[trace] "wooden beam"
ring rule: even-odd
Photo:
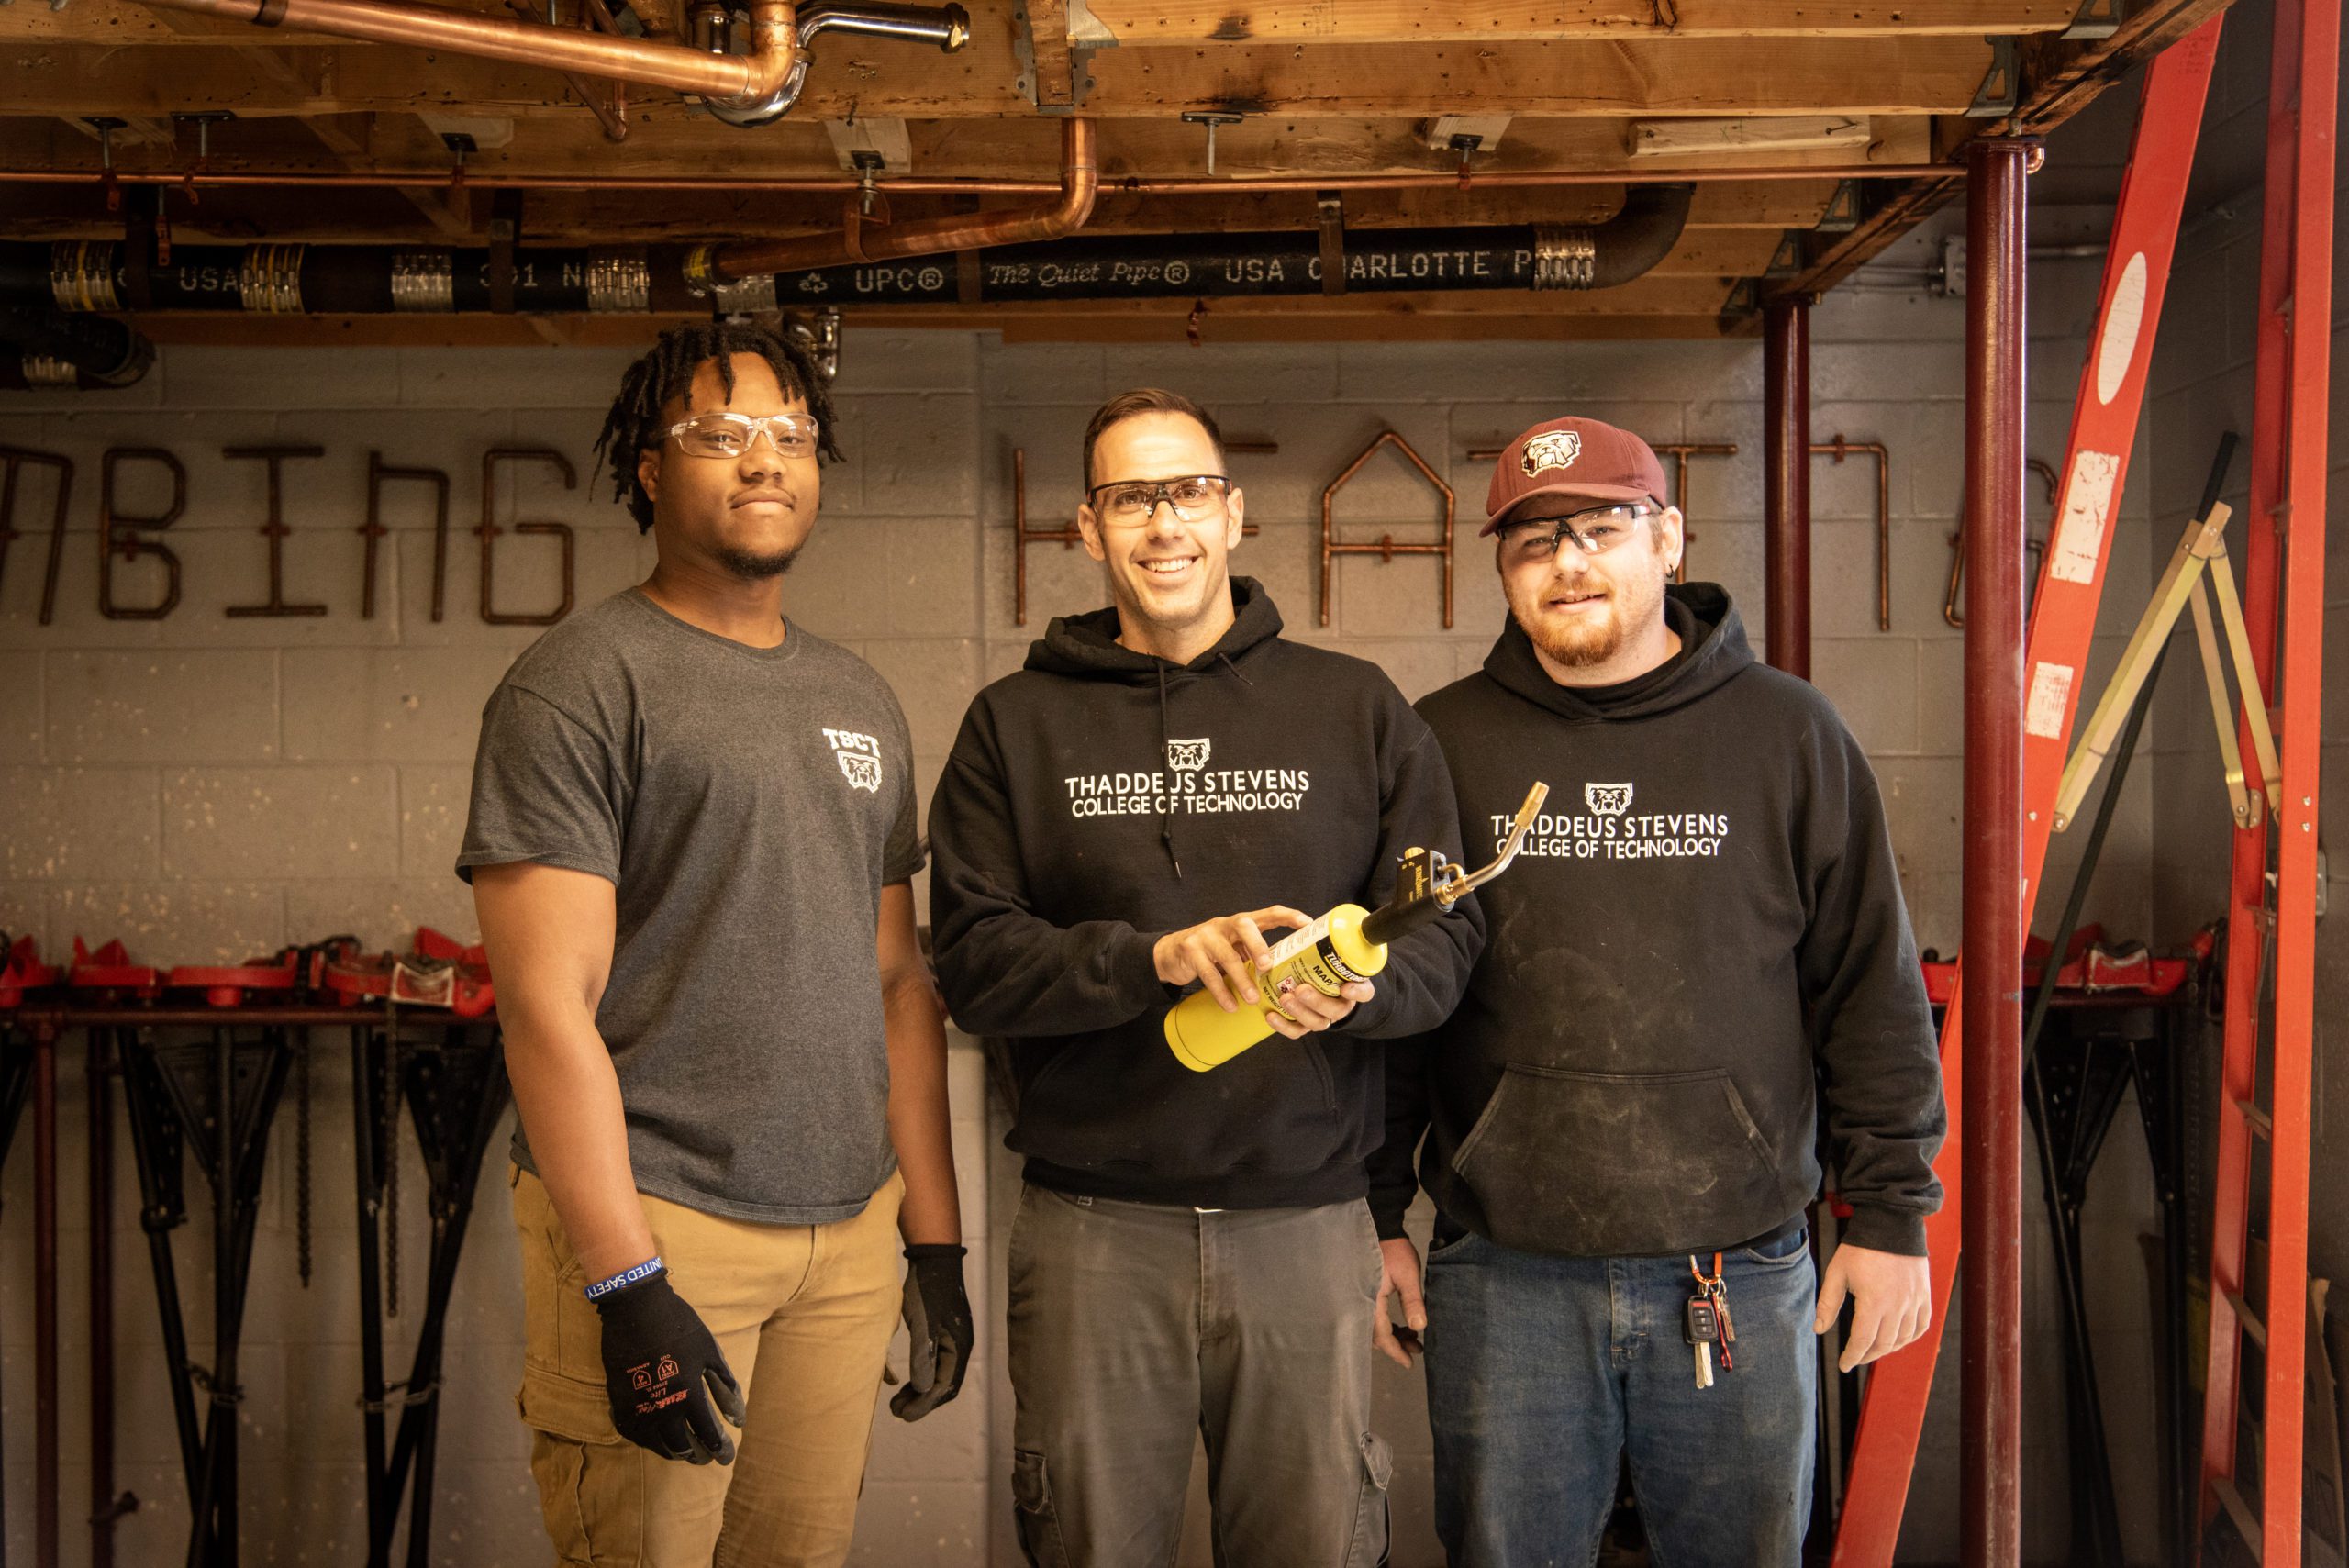
[[[1676,0],[1667,12],[1647,0],[1553,0],[1542,5],[1472,3],[1433,7],[1417,0],[1232,0],[1168,5],[1144,0],[1091,0],[1090,15],[1127,50],[1239,43],[1498,43],[1586,38],[1602,39],[2034,34],[2059,30],[2070,22],[2077,0],[1850,0],[1831,7],[1810,0]],[[248,24],[150,7],[130,0],[76,0],[62,12],[37,3],[0,6],[0,40],[164,45],[217,41],[250,30]],[[1068,39],[1067,0],[1044,0],[1030,8],[1041,31]],[[656,33],[677,33],[675,0],[649,0],[636,8]],[[495,0],[432,0],[447,8],[495,14]],[[325,34],[272,35],[292,45],[329,42]]]
[[[1030,94],[1038,108],[1072,108],[1076,102],[1073,53],[1070,45],[1070,14],[1067,0],[1021,0],[1026,42],[1030,50]]]
[[[769,238],[811,233],[837,223],[841,199],[821,195],[781,199],[721,193],[610,193],[541,190],[529,193],[529,242],[550,245],[634,245],[684,242],[716,237]],[[240,243],[258,239],[319,243],[478,244],[479,228],[454,233],[417,201],[415,213],[398,208],[395,192],[215,186],[174,225],[185,243]],[[1832,187],[1701,185],[1681,241],[1655,270],[1661,274],[1760,275],[1788,228],[1816,222]],[[1568,224],[1602,221],[1620,206],[1622,188],[1604,186],[1554,191],[1460,194],[1451,191],[1353,194],[1344,205],[1348,229],[1370,233],[1400,228],[1471,228],[1532,223]],[[1309,229],[1317,216],[1309,195],[1230,197],[1104,197],[1085,228],[1092,234],[1231,232]],[[94,179],[86,187],[18,186],[8,191],[9,234],[28,240],[113,238],[120,229]],[[900,221],[952,211],[952,198],[901,197],[895,205]],[[417,196],[445,197],[445,187]]]
[[[584,175],[841,177],[836,155],[819,123],[790,121],[755,132],[756,164],[746,171],[742,135],[716,132],[706,117],[673,106],[633,111],[625,158],[618,161],[591,117],[573,108],[563,118],[521,117],[508,145],[482,150],[468,161],[473,172]],[[1875,162],[1911,164],[1927,161],[1931,121],[1922,116],[1874,119],[1875,140],[1856,157],[1849,150],[1724,154],[1688,160],[1636,158],[1627,150],[1623,120],[1557,119],[1519,122],[1498,153],[1478,160],[1478,178],[1461,205],[1520,202],[1523,193],[1481,181],[1525,170],[1620,171],[1624,178],[1669,181],[1680,169]],[[1426,149],[1408,120],[1259,118],[1223,129],[1217,169],[1236,199],[1257,176],[1450,174],[1453,160]],[[1057,170],[1058,132],[1048,117],[909,123],[912,172],[924,177],[1020,177],[1049,182]],[[1099,122],[1105,202],[1125,178],[1197,177],[1204,172],[1198,128],[1156,118]],[[307,136],[284,123],[295,117],[245,117],[214,137],[213,166],[225,171],[286,172],[322,166]],[[369,149],[376,168],[442,171],[449,154],[416,115],[402,110],[376,113]],[[85,148],[26,132],[48,122],[0,117],[0,169],[95,167]],[[1620,204],[1620,192],[1558,186],[1544,190],[1538,204],[1547,219],[1586,202],[1601,217]],[[166,161],[126,161],[126,167],[173,167]],[[1708,222],[1703,200],[1693,221]]]
[[[126,117],[123,124],[113,130],[112,144],[117,151],[132,146],[173,146],[176,139],[172,126],[161,117]],[[81,117],[60,116],[61,122],[104,149],[107,139],[105,132]]]
[[[1938,139],[1952,150],[1974,135],[2009,125],[2022,134],[2043,135],[2054,128],[2160,50],[2180,39],[2230,5],[2232,0],[2155,0],[2135,11],[2110,37],[2080,44],[2051,44],[2025,72],[2023,97],[2011,122],[1967,120],[1941,122],[1949,134]],[[1963,191],[1962,179],[1912,183],[1817,258],[1800,275],[1773,288],[1776,295],[1816,295],[1832,287]],[[1750,326],[1758,331],[1758,316]]]
[[[1106,118],[1168,118],[1188,110],[1219,110],[1260,117],[1403,118],[1461,112],[1563,118],[1633,116],[1906,115],[1961,112],[1971,100],[1991,54],[1987,40],[1966,36],[1755,40],[1716,39],[1464,45],[1229,45],[1182,51],[1103,50],[1092,55],[1085,113]],[[129,115],[218,108],[247,115],[439,110],[489,115],[574,115],[559,73],[403,48],[358,46],[314,51],[330,57],[312,90],[299,95],[257,89],[246,72],[210,69],[199,49],[127,49],[59,43],[19,57],[7,105],[18,113]],[[863,114],[917,119],[1031,118],[1009,37],[984,34],[955,56],[864,39],[824,53],[792,118],[810,122]],[[645,104],[676,102],[647,91]]]
[[[1092,18],[1115,35],[1121,49],[1248,42],[1493,43],[1586,37],[1615,39],[1918,34],[1998,35],[2059,30],[2070,22],[2076,0],[1850,0],[1831,6],[1812,0],[1676,0],[1665,6],[1644,0],[1554,0],[1540,5],[1478,3],[1431,6],[1418,0],[1230,0],[1172,5],[1156,0],[1088,0]]]
[[[1838,150],[1847,153],[1866,147],[1872,139],[1869,120],[1864,117],[1834,115],[1831,116],[1787,116],[1753,118],[1720,117],[1670,119],[1636,119],[1628,123],[1631,151],[1638,158],[1691,161],[1713,154]]]

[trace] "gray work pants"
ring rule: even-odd
[[[1362,1201],[1305,1208],[1214,1211],[1078,1197],[1028,1185],[1009,1240],[1008,1365],[1016,1394],[1014,1491],[1019,1538],[1034,1568],[1170,1568],[1176,1557],[1196,1432],[1205,1438],[1218,1568],[1370,1568],[1386,1556],[1389,1450],[1369,1429],[1371,1327],[1381,1265],[1374,1225]]]

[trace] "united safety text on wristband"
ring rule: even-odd
[[[647,1278],[663,1270],[662,1259],[655,1256],[622,1273],[586,1285],[584,1294],[588,1299],[594,1300]]]

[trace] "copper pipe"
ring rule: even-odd
[[[1766,659],[1773,667],[1809,679],[1810,639],[1809,365],[1807,296],[1781,296],[1765,306],[1765,401]]]
[[[479,605],[482,622],[490,625],[549,626],[568,616],[574,604],[575,532],[566,522],[518,521],[511,530],[518,536],[551,536],[558,539],[561,550],[561,600],[556,608],[542,614],[507,613],[495,610],[495,540],[504,530],[495,523],[496,502],[495,480],[498,468],[505,462],[529,461],[551,464],[562,475],[565,490],[576,489],[575,469],[562,453],[548,447],[490,448],[483,459],[482,513],[480,525],[474,531],[480,539]]]
[[[750,194],[854,193],[863,191],[861,179],[835,176],[774,178],[502,173],[468,167],[462,183],[471,188],[655,193],[711,191]],[[1337,190],[1402,191],[1456,187],[1453,175],[1410,172],[1219,178],[1124,176],[1099,183],[1101,194],[1200,196]],[[279,172],[161,170],[112,172],[113,183],[319,188],[433,188],[452,183],[449,168],[409,171],[294,171]],[[1963,172],[1940,164],[1689,169],[1668,172],[1673,183],[1704,183],[1867,179],[1948,179]],[[1044,180],[914,176],[878,183],[881,195],[1042,195],[1062,190],[1061,183]],[[1637,171],[1538,170],[1478,174],[1475,187],[1485,190],[1578,187],[1635,183],[1649,176]],[[106,175],[98,170],[0,169],[0,184],[95,184]]]
[[[223,447],[223,457],[234,460],[259,460],[266,464],[267,517],[259,530],[267,541],[268,599],[261,605],[241,605],[226,607],[223,614],[231,618],[324,617],[329,612],[323,603],[287,603],[284,596],[284,542],[292,531],[283,517],[282,465],[287,459],[315,459],[326,455],[321,446]]]
[[[1966,619],[1960,606],[1965,565],[1965,518],[1961,512],[1956,531],[1950,537],[1952,562],[1943,613],[1945,623],[1953,628],[1963,629]],[[2056,499],[2058,477],[2053,467],[2042,459],[2027,458],[2025,466],[2042,479],[2046,502],[2052,508]],[[2045,540],[2026,539],[2026,553],[2033,558],[2029,573],[2030,581],[2036,583],[2039,562],[2044,560]]]
[[[696,247],[685,262],[686,281],[698,288],[712,281],[743,278],[1060,239],[1080,228],[1091,213],[1097,188],[1097,133],[1092,120],[1073,117],[1062,123],[1063,168],[1056,200],[1026,207],[942,216],[898,224],[868,224],[853,202],[844,209],[843,229],[838,234],[774,240],[743,240],[715,247]]]
[[[2021,1561],[2022,1357],[2021,991],[2025,937],[2023,784],[2024,712],[2023,520],[2027,163],[2036,144],[2014,138],[1982,138],[1968,146],[1965,477],[1970,528],[1965,662],[1961,1040],[1963,1144],[1960,1560],[1968,1568],[2014,1568]]]
[[[1321,539],[1319,625],[1329,626],[1334,557],[1342,554],[1375,554],[1389,564],[1397,555],[1425,554],[1440,556],[1442,576],[1442,626],[1449,630],[1453,623],[1453,562],[1455,507],[1454,491],[1399,434],[1389,428],[1379,433],[1323,491],[1321,500]],[[1443,497],[1442,528],[1441,541],[1396,543],[1388,534],[1375,542],[1341,543],[1334,539],[1333,503],[1336,495],[1382,447],[1393,445]]]
[[[1882,442],[1848,442],[1840,431],[1827,443],[1813,443],[1809,450],[1813,455],[1831,455],[1839,465],[1853,454],[1874,456],[1876,465],[1876,519],[1879,630],[1891,629],[1890,517],[1888,486],[1888,450]]]
[[[158,8],[184,11],[266,27],[406,45],[663,87],[701,97],[718,107],[752,110],[780,96],[801,57],[792,0],[751,0],[750,14],[751,54],[714,54],[680,43],[629,39],[417,5],[393,5],[381,0],[141,0]]]

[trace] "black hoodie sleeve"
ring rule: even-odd
[[[1484,943],[1484,921],[1471,895],[1444,917],[1391,944],[1387,964],[1375,982],[1375,996],[1337,1027],[1358,1038],[1390,1039],[1419,1034],[1442,1024],[1456,1006]],[[1394,894],[1403,854],[1412,847],[1429,847],[1457,862],[1461,853],[1458,803],[1442,749],[1425,722],[1397,696],[1387,730],[1391,763],[1382,759],[1381,819],[1375,873],[1364,902],[1374,907]]]
[[[1914,1256],[1926,1252],[1923,1218],[1940,1207],[1943,1192],[1931,1167],[1947,1128],[1936,1038],[1876,777],[1855,740],[1831,717],[1820,737],[1818,776],[1813,780],[1804,838],[1813,905],[1798,960],[1822,1077],[1829,1137],[1840,1173],[1838,1192],[1855,1209],[1844,1239],[1863,1247]]]
[[[930,899],[934,965],[952,1018],[966,1033],[1000,1038],[1069,1035],[1113,1028],[1171,998],[1157,974],[1152,952],[1155,939],[1120,921],[1098,920],[1061,928],[1033,913],[1000,762],[978,706],[967,717],[935,793],[929,821],[932,857]]]
[[[1385,1141],[1368,1159],[1368,1201],[1380,1240],[1405,1237],[1405,1217],[1419,1188],[1414,1159],[1431,1119],[1427,1074],[1429,1055],[1438,1046],[1438,1036],[1427,1035],[1390,1042],[1385,1052]]]

